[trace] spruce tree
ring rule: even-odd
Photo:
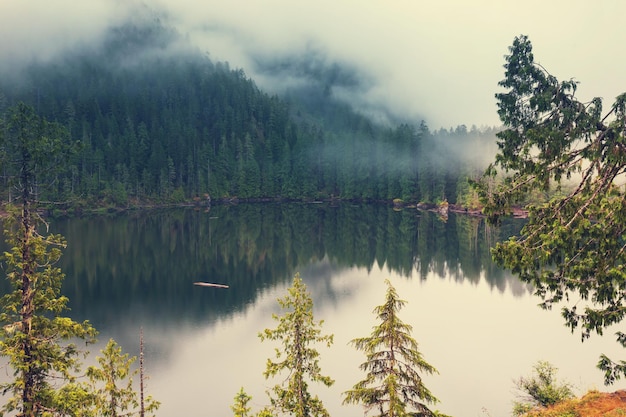
[[[264,375],[266,379],[275,376],[284,371],[288,374],[285,384],[275,385],[269,394],[272,406],[282,412],[299,417],[322,416],[327,417],[328,413],[320,399],[309,392],[307,379],[313,382],[319,382],[330,387],[334,382],[330,377],[322,375],[319,363],[319,353],[312,345],[316,343],[323,343],[329,347],[333,341],[333,335],[321,335],[321,327],[323,321],[315,322],[313,314],[313,302],[298,274],[293,278],[293,285],[288,291],[288,295],[277,300],[285,312],[283,316],[272,315],[279,325],[274,329],[266,329],[258,335],[263,340],[276,340],[281,342],[282,348],[275,348],[277,363],[268,358]]]
[[[412,326],[402,322],[398,316],[398,311],[407,303],[400,299],[394,287],[386,279],[387,289],[385,303],[375,308],[374,312],[380,321],[369,337],[353,339],[351,343],[356,349],[365,352],[366,360],[359,368],[368,373],[365,378],[354,385],[353,389],[344,392],[344,404],[362,404],[365,408],[366,413],[373,412],[380,417],[429,416],[440,415],[428,408],[424,403],[435,403],[439,401],[425,386],[420,375],[437,373],[436,369],[425,361],[418,349],[418,344],[411,336]]]

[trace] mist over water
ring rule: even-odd
[[[259,347],[256,332],[272,324],[269,318],[294,271],[301,270],[312,290],[319,315],[336,335],[336,354],[323,363],[337,379],[337,391],[323,394],[333,415],[360,416],[363,410],[341,408],[338,393],[357,381],[360,358],[345,346],[352,337],[366,335],[372,323],[355,323],[354,316],[365,318],[380,299],[383,279],[390,277],[412,306],[406,311],[425,356],[442,373],[427,383],[442,401],[440,411],[456,415],[506,415],[510,409],[511,379],[527,373],[538,359],[551,360],[580,391],[603,386],[594,364],[600,351],[609,354],[614,347],[611,331],[582,345],[563,326],[557,313],[539,311],[529,289],[487,262],[489,254],[479,225],[451,220],[445,223],[408,216],[363,223],[347,216],[313,229],[301,212],[290,226],[297,232],[282,238],[293,247],[267,247],[260,243],[275,242],[259,214],[247,212],[248,221],[243,228],[230,227],[236,222],[227,214],[216,215],[220,228],[204,218],[198,227],[190,227],[186,216],[86,224],[67,223],[68,255],[66,288],[75,314],[95,320],[105,342],[112,335],[134,354],[138,326],[146,326],[151,379],[148,389],[164,403],[162,416],[228,414],[232,398],[243,383],[257,405],[263,404],[268,383],[260,377],[270,346]],[[165,0],[154,2],[115,0],[26,2],[0,1],[0,76],[7,85],[30,87],[23,76],[31,66],[61,72],[77,58],[89,53],[116,71],[136,70],[160,60],[199,54],[241,69],[263,89],[302,101],[325,116],[337,108],[328,106],[332,100],[354,108],[380,126],[395,128],[402,122],[418,126],[422,119],[433,134],[420,138],[422,145],[438,150],[428,154],[430,164],[456,170],[461,163],[479,170],[494,160],[494,127],[499,125],[493,95],[502,76],[503,57],[514,35],[529,33],[539,62],[560,78],[579,78],[581,97],[603,96],[607,105],[624,89],[622,57],[606,52],[621,50],[624,4],[615,1],[605,4],[529,1],[524,6],[486,1],[432,3],[401,1],[380,6],[359,1],[300,3],[276,0],[266,2]],[[419,157],[359,133],[358,146],[379,156],[379,174],[405,172]],[[367,165],[369,157],[344,158],[345,150],[326,142],[306,155],[312,160],[343,162],[352,168]],[[114,45],[116,32],[152,27],[168,28],[148,38],[152,41],[133,51],[130,44]],[[192,280],[209,278],[240,280],[237,293],[194,292]],[[479,126],[460,143],[453,130],[460,125]],[[393,239],[380,230],[420,231],[384,246]],[[451,236],[468,236],[458,247]],[[0,111],[7,105],[0,90]],[[115,244],[102,246],[104,236]],[[183,263],[183,254],[193,254]]]

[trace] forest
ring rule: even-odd
[[[448,202],[470,208],[478,202],[468,186],[468,178],[478,177],[492,154],[497,128],[466,126],[431,131],[424,121],[398,121],[392,126],[375,122],[333,97],[331,81],[320,78],[315,85],[294,89],[282,97],[261,91],[242,69],[232,69],[227,62],[214,62],[207,53],[186,45],[173,51],[172,45],[186,44],[181,34],[156,21],[145,25],[128,24],[111,29],[99,48],[92,50],[76,49],[50,62],[34,62],[18,75],[5,75],[0,80],[0,115],[21,102],[33,108],[39,116],[65,127],[63,138],[74,152],[60,170],[38,179],[39,184],[47,184],[38,191],[39,201],[53,201],[65,208],[104,206],[127,207],[153,203],[205,202],[209,200],[302,200],[335,199],[362,201]],[[11,200],[11,189],[5,186],[2,190],[4,201]],[[12,173],[2,173],[5,183]]]
[[[516,38],[507,57],[505,79],[498,84],[511,91],[496,94],[500,118],[507,129],[473,126],[431,130],[424,121],[397,120],[379,124],[333,96],[333,84],[321,74],[316,83],[281,96],[264,93],[241,69],[234,69],[185,44],[185,37],[155,21],[148,25],[125,25],[113,28],[98,49],[76,49],[52,61],[34,62],[18,74],[0,76],[0,132],[4,141],[0,153],[3,160],[1,198],[10,203],[22,199],[20,211],[8,204],[6,265],[11,289],[3,299],[2,356],[8,357],[17,379],[0,387],[14,395],[3,410],[36,416],[51,403],[60,414],[101,406],[102,398],[119,393],[97,391],[97,386],[109,376],[94,367],[89,385],[70,385],[57,392],[47,379],[50,368],[69,382],[73,377],[67,370],[77,368],[75,345],[60,345],[67,339],[92,340],[96,332],[90,323],[48,319],[66,308],[67,299],[59,293],[64,275],[54,267],[67,243],[61,235],[39,235],[42,220],[30,203],[50,204],[63,209],[196,203],[208,205],[211,200],[280,201],[346,200],[356,202],[449,203],[472,210],[481,204],[491,221],[509,214],[511,207],[536,192],[552,198],[527,206],[529,219],[518,237],[496,244],[491,253],[495,261],[535,288],[546,309],[575,293],[595,304],[582,311],[565,306],[561,314],[572,331],[580,327],[583,340],[624,318],[624,233],[625,203],[623,187],[615,182],[625,171],[626,95],[622,94],[604,116],[599,97],[584,105],[575,98],[576,81],[559,81],[533,60],[531,43],[524,36]],[[353,228],[337,214],[318,233],[331,229],[336,240],[326,240],[323,246],[356,264],[386,263],[401,269],[423,243],[432,250],[423,252],[438,264],[437,242],[427,238],[447,229],[476,237],[477,224],[424,223],[430,235],[405,216],[397,225],[399,232],[418,231],[411,239],[393,239],[379,235],[380,229]],[[388,260],[377,259],[379,246],[362,245],[370,250],[362,255],[338,239],[347,234],[352,242],[404,242],[392,248]],[[626,375],[626,363],[601,355],[598,364],[608,385]],[[348,400],[373,405],[379,398],[357,384]],[[103,354],[130,365],[113,340]],[[282,338],[283,329],[263,333],[272,341]],[[570,188],[566,181],[580,175],[581,186]],[[495,166],[514,175],[497,179]],[[617,342],[626,347],[626,334],[617,332]],[[474,259],[476,255],[459,251],[458,259]],[[291,222],[303,227],[307,220],[300,217]],[[72,394],[93,396],[87,403]],[[358,349],[369,339],[355,339]],[[287,394],[276,390],[280,400]]]

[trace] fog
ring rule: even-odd
[[[504,56],[514,37],[520,34],[527,34],[534,44],[535,59],[558,78],[580,80],[578,96],[585,101],[597,95],[605,98],[605,109],[616,95],[624,91],[622,17],[626,11],[626,4],[617,0],[606,0],[600,3],[576,0],[509,2],[491,0],[430,2],[411,0],[382,1],[358,0],[299,2],[283,0],[207,0],[203,2],[188,0],[162,0],[146,2],[123,0],[91,0],[85,3],[66,0],[35,1],[3,0],[0,5],[0,71],[18,70],[31,59],[45,61],[74,48],[96,46],[106,29],[129,19],[158,19],[177,28],[184,37],[216,61],[228,61],[232,67],[242,68],[261,87],[273,93],[323,76],[323,84],[337,97],[345,99],[362,111],[381,118],[395,117],[413,120],[425,119],[431,128],[465,125],[490,126],[499,125],[494,95],[498,90],[497,82],[503,78]]]

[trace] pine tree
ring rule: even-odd
[[[357,383],[352,390],[344,392],[344,404],[363,404],[367,412],[378,409],[376,416],[384,417],[425,416],[439,415],[428,408],[424,403],[434,403],[439,402],[424,385],[420,373],[432,374],[437,373],[436,369],[425,361],[418,349],[418,344],[410,335],[413,327],[401,321],[397,313],[407,303],[399,298],[395,289],[387,279],[387,290],[385,303],[375,308],[374,312],[380,320],[380,324],[375,327],[369,337],[353,339],[350,343],[366,354],[366,361],[359,367],[367,373],[365,379]],[[412,408],[416,412],[409,412]]]
[[[313,315],[313,302],[298,274],[296,274],[287,296],[278,300],[281,307],[286,313],[282,316],[273,315],[274,319],[278,321],[278,326],[274,329],[266,329],[258,335],[263,340],[279,340],[282,344],[282,349],[275,348],[278,363],[268,359],[264,375],[266,379],[277,375],[283,371],[287,372],[286,386],[282,385],[275,385],[272,390],[273,395],[268,393],[273,407],[297,417],[322,416],[328,417],[328,413],[320,399],[316,396],[312,396],[308,389],[307,379],[313,382],[320,382],[327,386],[331,386],[334,382],[330,377],[322,375],[319,363],[319,352],[310,345],[317,343],[324,343],[329,347],[333,341],[333,335],[321,335],[321,328],[323,321],[315,322]]]

